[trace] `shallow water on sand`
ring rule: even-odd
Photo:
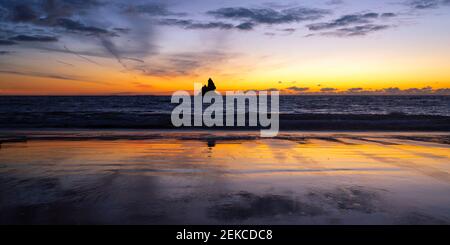
[[[450,223],[450,154],[447,134],[343,133],[285,133],[274,139],[262,139],[247,133],[152,133],[144,137],[134,137],[129,133],[97,133],[89,138],[89,131],[67,135],[60,133],[29,135],[20,141],[2,136],[0,152],[0,223],[67,224],[446,224]]]

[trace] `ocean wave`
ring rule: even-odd
[[[425,130],[450,131],[450,96],[280,96],[280,130]],[[176,105],[170,103],[170,96],[22,96],[0,97],[0,128],[92,128],[99,129],[103,128],[136,129],[162,129],[173,128],[170,118],[171,111]],[[249,127],[219,127],[219,129],[249,129]],[[248,111],[237,111],[242,114]]]

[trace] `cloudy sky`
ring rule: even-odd
[[[220,90],[257,90],[278,89],[287,93],[450,93],[450,0],[306,0],[302,1],[210,0],[147,0],[114,1],[98,0],[32,0],[18,1],[0,0],[0,94],[169,94],[176,90],[193,90],[193,82],[205,82],[211,76]]]

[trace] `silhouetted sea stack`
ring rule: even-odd
[[[212,79],[210,78],[209,77],[208,84],[203,86],[202,89],[202,95],[204,95],[208,92],[210,91],[214,91],[216,88],[216,87]]]

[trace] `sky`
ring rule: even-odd
[[[450,0],[306,0],[300,1],[282,0],[278,1],[208,0],[131,0],[127,1],[81,0],[28,0],[20,1],[0,0],[0,95],[93,95],[170,94],[177,90],[193,90],[193,82],[206,83],[209,77],[214,80],[219,91],[236,90],[278,90],[286,94],[450,94]]]

